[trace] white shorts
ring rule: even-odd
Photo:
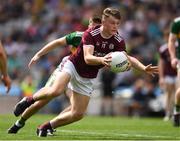
[[[93,91],[93,85],[92,80],[94,79],[84,78],[80,76],[79,75],[76,70],[73,63],[68,59],[63,65],[63,68],[62,66],[60,71],[69,73],[71,75],[71,79],[68,86],[70,89],[80,94],[88,96],[92,96],[91,95]]]
[[[55,80],[58,73],[61,72],[66,72],[71,75],[71,79],[69,83],[68,84],[68,88],[69,88],[74,91],[80,94],[88,96],[91,96],[93,89],[93,85],[92,81],[95,79],[84,78],[80,76],[79,75],[76,70],[73,63],[68,59],[70,57],[68,56],[67,56],[63,58],[61,63],[59,65],[54,71],[47,82],[45,86],[51,86]]]
[[[175,84],[177,81],[177,77],[175,76],[165,76],[164,80],[166,84]]]

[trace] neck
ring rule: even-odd
[[[112,37],[112,35],[110,33],[106,32],[106,31],[102,25],[100,28],[100,32],[102,37],[107,39]]]

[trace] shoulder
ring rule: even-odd
[[[114,38],[117,42],[121,43],[119,42],[124,42],[124,38],[117,32],[114,36]]]
[[[178,17],[174,19],[174,23],[180,23],[180,17]]]
[[[100,34],[100,26],[94,26],[96,27],[89,28],[84,32],[83,37],[84,38],[88,38],[86,37],[90,38],[93,38],[99,34]]]
[[[96,26],[95,26],[87,29],[84,34],[86,35],[97,36],[95,35],[100,34],[100,25]]]
[[[65,36],[66,37],[66,41],[68,45],[72,45],[75,46],[79,45],[80,42],[84,33],[85,32],[75,31],[77,32],[73,32]]]
[[[174,19],[171,26],[171,31],[176,33],[177,32],[175,31],[180,29],[180,17],[178,17]]]
[[[90,31],[89,32],[92,36],[96,36],[96,35],[100,34],[100,26],[97,26],[93,27],[89,29]]]
[[[65,36],[68,37],[72,37],[70,38],[75,37],[82,37],[82,36],[84,32],[79,31],[75,31],[75,32],[70,33]]]

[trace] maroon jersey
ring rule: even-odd
[[[99,69],[103,67],[103,65],[87,65],[84,60],[83,47],[83,45],[93,45],[94,47],[94,51],[93,55],[95,56],[102,57],[111,52],[118,51],[125,51],[125,43],[122,37],[117,33],[108,39],[103,38],[100,33],[100,26],[96,26],[85,31],[83,35],[82,40],[80,44],[77,49],[76,53],[71,55],[69,59],[71,60],[74,65],[76,69],[76,70],[81,77],[88,78],[95,78],[97,75]]]
[[[165,63],[163,67],[163,71],[165,76],[176,76],[177,74],[176,69],[172,68],[171,64],[170,55],[169,53],[167,44],[162,45],[159,49],[159,53],[162,60],[164,60],[164,64]]]

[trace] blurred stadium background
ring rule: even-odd
[[[180,12],[180,4],[179,0],[94,0],[0,0],[0,38],[6,50],[8,57],[8,63],[9,73],[13,81],[12,87],[9,95],[5,95],[5,90],[3,85],[0,81],[0,114],[4,114],[11,113],[15,104],[24,96],[31,95],[43,86],[54,69],[59,63],[64,56],[69,54],[69,50],[68,47],[61,47],[45,56],[30,70],[28,70],[27,64],[36,52],[47,43],[53,40],[63,36],[73,31],[84,31],[87,27],[89,17],[94,13],[101,13],[102,9],[109,6],[114,6],[120,8],[123,19],[119,31],[126,41],[127,50],[130,55],[134,56],[145,64],[153,63],[153,65],[157,65],[158,59],[158,47],[164,43],[163,38],[163,30],[164,30],[170,27],[170,23],[174,17],[178,16]],[[152,78],[137,71],[132,69],[130,71],[118,74],[114,74],[102,71],[94,82],[95,86],[95,90],[88,108],[87,113],[89,115],[113,115],[118,116],[120,115],[142,117],[140,116],[164,116],[165,97],[162,90],[158,87],[158,76]],[[68,103],[66,96],[61,96],[51,102],[39,112],[44,113],[59,113]],[[112,85],[113,93],[108,96],[103,95],[103,84],[108,86]]]

